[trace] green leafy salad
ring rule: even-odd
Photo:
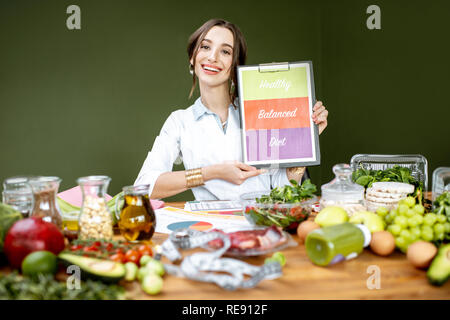
[[[255,205],[248,204],[245,208],[245,214],[257,225],[270,226],[274,225],[282,228],[286,230],[295,230],[299,223],[307,219],[312,210],[311,203],[304,202],[314,198],[314,194],[317,190],[316,186],[308,179],[299,185],[294,179],[290,181],[291,185],[275,188],[268,194],[255,199]]]

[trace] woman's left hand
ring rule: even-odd
[[[325,107],[321,101],[317,101],[313,108],[313,113],[312,118],[314,122],[314,123],[318,125],[319,133],[320,135],[327,126],[327,122],[328,112]]]

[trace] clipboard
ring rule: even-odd
[[[244,163],[260,168],[265,167],[275,167],[280,168],[300,166],[311,166],[320,164],[320,152],[318,127],[312,120],[312,109],[316,101],[314,83],[312,61],[300,61],[298,62],[288,62],[238,66],[237,71],[240,112],[241,136]]]

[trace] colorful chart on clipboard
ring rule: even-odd
[[[177,229],[188,228],[200,231],[207,231],[213,229],[223,229],[221,230],[247,228],[251,225],[243,216],[230,214],[230,215],[207,213],[209,212],[195,212],[167,206],[163,208],[155,210],[156,220],[156,232],[163,233],[170,233]]]
[[[298,62],[294,63],[272,64],[267,68],[263,68],[264,65],[248,66],[238,66],[239,92],[241,111],[241,122],[243,129],[243,143],[244,161],[251,165],[279,164],[285,167],[296,164],[313,165],[320,164],[320,158],[317,129],[311,117],[313,104],[315,100],[312,67],[312,62]]]

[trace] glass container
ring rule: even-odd
[[[60,229],[62,230],[62,219],[59,207],[56,198],[61,180],[59,177],[49,176],[33,177],[29,181],[33,194],[33,208],[31,216],[36,217],[42,217],[44,221],[50,222],[56,225]]]
[[[78,231],[78,238],[82,240],[89,239],[100,239],[111,240],[113,236],[113,220],[107,205],[106,194],[108,186],[111,180],[108,176],[88,176],[86,177],[82,177],[77,180],[82,192],[82,204],[80,212]]]
[[[352,181],[352,168],[347,164],[337,164],[332,168],[335,175],[335,179],[328,183],[321,186],[322,195],[321,196],[320,204],[322,208],[329,206],[338,206],[344,208],[350,216],[356,212],[366,210],[364,198],[364,194],[365,190],[363,186],[357,184]]]
[[[149,195],[149,185],[138,185],[136,186],[129,186],[123,187],[123,196],[116,198],[116,217],[118,221],[119,229],[122,235],[126,240],[131,242],[146,241],[150,240],[152,237],[156,227],[156,217],[150,202]],[[125,199],[120,213],[117,205],[119,200],[123,197]]]
[[[443,193],[444,192],[450,192],[450,167],[440,167],[436,169],[435,169],[433,173],[432,180],[432,200],[435,201],[437,197]]]
[[[28,217],[31,213],[33,206],[33,193],[31,188],[28,182],[30,177],[24,176],[18,176],[6,179],[3,183],[2,202],[9,205],[13,208],[19,211],[24,217]]]

